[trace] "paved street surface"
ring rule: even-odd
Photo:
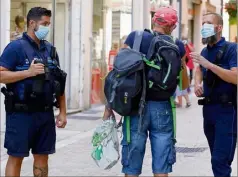
[[[96,106],[89,110],[84,112],[71,115],[68,116],[68,124],[66,129],[57,129],[57,153],[50,156],[49,169],[49,176],[121,176],[121,164],[120,162],[109,171],[106,171],[99,169],[91,158],[91,145],[90,143],[92,134],[94,129],[101,121],[100,119],[102,115],[103,106]],[[174,167],[174,171],[170,176],[213,176],[210,165],[210,156],[208,146],[202,128],[202,108],[197,106],[197,99],[191,94],[192,103],[192,107],[187,109],[185,108],[177,109],[177,139],[178,143],[176,144],[177,148],[177,162]],[[142,176],[152,176],[151,169],[151,154],[148,140],[146,154],[144,159],[143,172]],[[22,170],[22,176],[32,176],[32,165],[33,161],[32,156],[24,160]],[[4,170],[7,158],[6,152],[3,148],[4,133],[1,133],[1,177],[4,173]],[[237,154],[233,163],[233,176],[237,176]]]

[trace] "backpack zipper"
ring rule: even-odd
[[[169,74],[171,70],[171,63],[169,63],[168,70],[168,71],[163,81],[164,84],[167,80],[169,75]]]

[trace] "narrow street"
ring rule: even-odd
[[[119,51],[127,46],[133,49],[139,48],[140,53],[147,54],[152,53],[151,57],[145,56],[151,64],[146,63],[156,70],[146,74],[148,85],[152,86],[162,79],[159,72],[170,71],[163,80],[164,86],[170,86],[170,79],[176,71],[178,61],[184,56],[183,71],[180,77],[184,89],[190,85],[194,85],[196,66],[203,66],[203,81],[211,91],[211,101],[228,101],[237,94],[233,88],[236,83],[233,70],[237,65],[237,52],[235,44],[238,40],[237,15],[238,4],[236,0],[0,0],[0,89],[6,86],[9,94],[0,93],[0,176],[4,176],[8,158],[7,151],[4,146],[5,131],[14,131],[18,137],[9,137],[9,146],[14,145],[19,151],[24,151],[15,139],[24,142],[20,135],[21,131],[14,130],[14,126],[23,127],[29,138],[29,130],[21,125],[29,123],[32,129],[38,130],[38,116],[36,121],[32,119],[26,121],[21,119],[23,115],[15,117],[16,122],[9,123],[6,130],[6,108],[11,109],[10,112],[16,112],[18,108],[25,108],[24,113],[32,112],[31,108],[39,108],[51,105],[54,97],[59,101],[61,115],[61,122],[65,123],[65,114],[67,114],[67,126],[63,129],[56,128],[56,153],[49,157],[49,176],[125,176],[121,172],[121,158],[113,168],[107,171],[99,168],[91,157],[92,148],[91,139],[95,128],[101,124],[104,109],[105,95],[105,88],[114,87],[108,91],[114,96],[123,89],[125,101],[130,98],[131,92],[121,72],[115,74],[119,76],[109,80],[107,75],[113,68],[122,71],[117,65],[127,69],[127,76],[131,79],[131,68],[135,68],[134,61],[143,61],[137,55],[130,57],[131,52],[125,53]],[[189,96],[192,104],[190,108],[185,108],[185,99],[183,99],[183,107],[177,109],[176,146],[177,155],[173,171],[169,176],[213,176],[210,151],[203,130],[203,124],[202,107],[197,104],[198,99],[191,88],[192,92]],[[152,176],[152,160],[150,142],[148,138],[141,176]],[[24,159],[21,171],[21,176],[33,176],[33,155]],[[166,39],[167,35],[171,36],[179,50],[180,57],[172,52],[175,46]],[[232,176],[237,176],[237,150],[232,165]],[[136,36],[132,31],[142,31],[149,28],[154,33],[142,33],[142,38]],[[161,36],[166,43],[157,43],[152,34]],[[50,133],[46,135],[44,131],[38,131],[37,135],[48,137]],[[136,86],[145,86],[135,77]],[[34,139],[29,141],[36,146],[35,142],[42,142]],[[64,95],[58,99],[58,93],[64,91]],[[120,62],[118,58],[129,58]],[[224,166],[218,162],[219,170]],[[31,64],[34,59],[39,65]],[[46,127],[52,130],[49,124],[45,123]],[[218,132],[225,130],[222,123],[222,127]],[[233,143],[222,143],[228,146]],[[224,108],[224,116],[228,114]],[[216,74],[222,81],[216,79]],[[165,65],[169,61],[172,65]],[[121,133],[117,133],[121,140]],[[165,53],[160,53],[162,48]],[[141,45],[137,39],[141,39]],[[151,67],[145,67],[146,71]],[[213,86],[209,88],[213,80]],[[128,80],[129,85],[133,82]],[[174,61],[173,57],[179,59]],[[158,93],[154,92],[152,97]],[[119,115],[117,121],[121,120]],[[55,110],[56,115],[59,110]],[[48,140],[44,140],[48,145]]]
[[[66,128],[57,130],[57,153],[50,157],[49,170],[49,176],[121,176],[121,163],[119,162],[109,171],[100,170],[91,158],[91,145],[90,143],[92,134],[95,127],[100,123],[103,109],[103,105],[99,105],[85,112],[74,114],[68,116],[68,124]],[[213,175],[211,170],[209,149],[202,129],[202,112],[201,107],[197,106],[197,98],[193,95],[190,95],[192,102],[192,106],[187,109],[185,108],[177,109],[177,162],[174,167],[174,171],[170,176],[211,176]],[[151,176],[151,155],[149,142],[148,140],[146,153],[144,161],[143,172],[142,176]],[[24,160],[22,170],[22,176],[32,176],[32,165],[33,161],[32,156]],[[7,158],[6,152],[3,146],[4,135],[2,132],[1,137],[1,176],[4,175],[4,170]],[[233,176],[237,176],[237,159],[235,158],[233,165]]]

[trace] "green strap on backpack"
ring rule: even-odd
[[[131,140],[130,137],[131,139],[130,134],[130,116],[125,116],[126,126],[126,139],[128,144],[129,144]]]
[[[173,97],[170,97],[170,101],[172,109],[173,123],[174,138],[175,140],[176,138],[176,109],[175,102]]]

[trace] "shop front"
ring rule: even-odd
[[[132,0],[113,0],[112,3],[112,45],[112,50],[116,50],[117,51],[123,44],[124,39],[132,30],[132,24],[131,26],[132,20]]]
[[[112,34],[112,15],[111,4],[112,2],[108,0],[93,0],[93,19],[92,42],[92,61],[91,70],[92,75],[91,79],[92,83],[91,88],[91,104],[96,104],[103,103],[104,101],[104,92],[103,94],[104,86],[104,79],[107,73],[107,56],[111,48]]]
[[[195,9],[194,11],[195,5],[192,0],[188,0],[187,13],[188,22],[187,31],[187,36],[184,37],[187,37],[188,41],[189,41],[193,43],[194,43],[194,35],[193,37],[194,31],[194,21]]]

